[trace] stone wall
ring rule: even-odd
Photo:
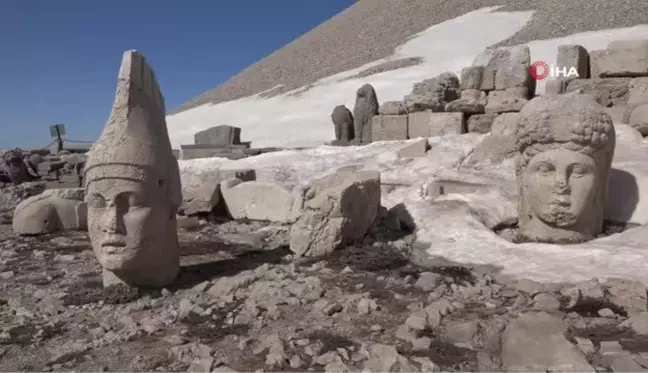
[[[489,133],[497,118],[501,117],[499,122],[512,122],[510,114],[504,121],[504,114],[519,112],[522,108],[534,95],[536,84],[530,73],[530,52],[528,46],[517,46],[488,50],[477,58],[472,66],[462,69],[460,78],[455,73],[445,72],[436,77],[414,84],[412,91],[400,101],[388,101],[379,106],[379,114],[373,118],[371,125],[372,141],[392,141],[472,132]]]
[[[629,124],[638,130],[644,136],[648,135],[648,40],[632,40],[628,41],[615,41],[609,44],[607,49],[588,51],[583,47],[578,45],[565,45],[558,48],[557,66],[577,66],[579,78],[561,78],[547,81],[545,90],[546,94],[560,94],[581,90],[586,93],[593,94],[611,116],[615,122]]]

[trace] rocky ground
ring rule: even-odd
[[[648,317],[644,285],[622,281],[600,284],[595,280],[579,284],[546,284],[508,279],[484,268],[463,266],[438,260],[418,260],[414,235],[399,230],[386,213],[363,243],[315,260],[295,260],[286,246],[288,227],[255,222],[200,222],[190,219],[179,221],[182,250],[182,272],[175,286],[160,290],[101,287],[100,268],[93,255],[85,231],[37,237],[14,237],[8,225],[0,225],[0,371],[362,371],[479,371],[518,370],[523,366],[557,370],[569,363],[578,371],[648,371]]]

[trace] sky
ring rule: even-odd
[[[0,148],[40,148],[50,143],[49,125],[65,124],[68,139],[92,141],[98,137],[108,117],[115,92],[117,75],[122,53],[130,49],[139,49],[154,68],[166,100],[167,109],[172,109],[195,96],[209,90],[348,7],[354,0],[104,0],[0,0],[0,91]]]

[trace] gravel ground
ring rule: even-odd
[[[537,10],[536,14],[528,25],[515,35],[499,45],[512,45],[540,39],[554,38],[579,32],[631,26],[648,23],[648,1],[642,0],[481,0],[362,0],[242,72],[216,88],[193,98],[168,114],[180,112],[209,102],[214,103],[236,99],[268,90],[280,84],[285,84],[277,94],[306,86],[322,78],[351,69],[391,55],[395,47],[405,42],[410,37],[436,24],[486,6],[503,5],[502,11]]]

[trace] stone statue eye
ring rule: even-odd
[[[540,173],[546,173],[550,172],[554,170],[554,168],[551,164],[542,162],[536,166],[536,171]]]
[[[138,196],[134,194],[130,194],[128,198],[128,201],[129,207],[142,207],[145,205],[143,199]]]
[[[576,177],[580,177],[586,175],[590,173],[590,168],[586,166],[580,165],[574,165],[572,168],[572,175]]]
[[[106,202],[104,198],[100,195],[92,195],[86,198],[86,200],[88,207],[93,208],[103,208],[106,206]]]

